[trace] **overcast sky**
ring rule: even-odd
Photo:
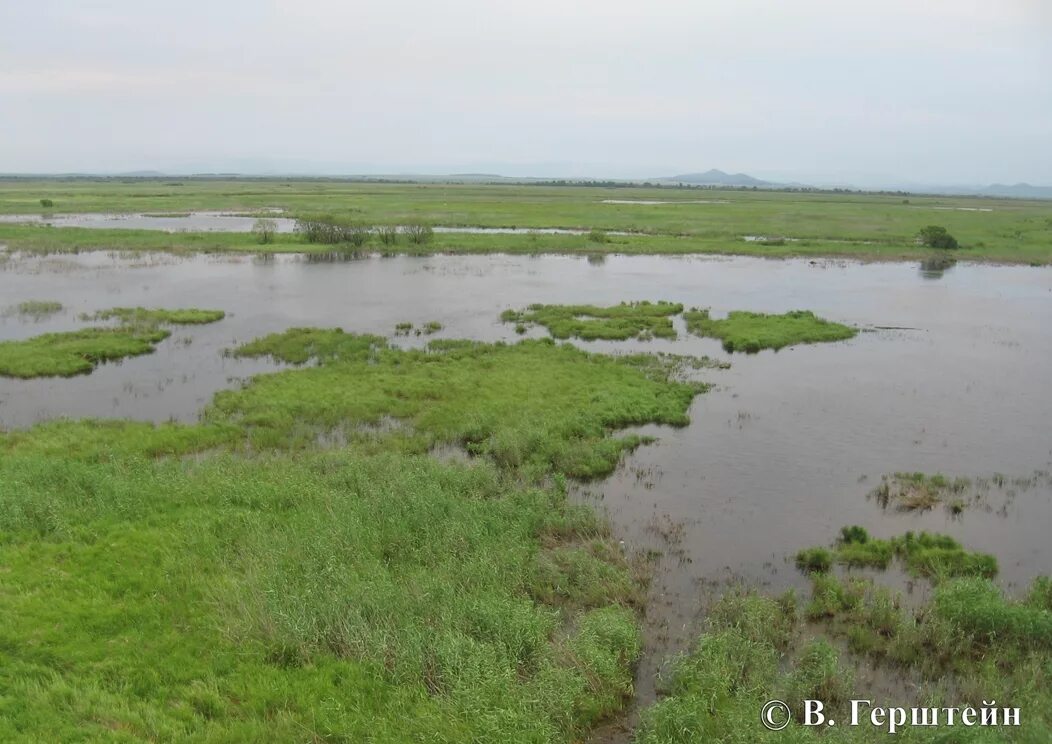
[[[328,173],[485,171],[517,175],[645,177],[716,168],[778,178],[968,184],[1026,181],[1052,185],[1052,0],[184,0],[178,3],[113,0],[0,0],[0,172],[171,170],[314,171]]]

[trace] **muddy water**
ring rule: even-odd
[[[880,537],[920,528],[944,531],[1000,559],[1002,580],[1011,590],[1052,569],[1052,495],[1046,484],[990,495],[988,506],[968,510],[956,520],[940,509],[920,516],[883,510],[866,496],[884,473],[913,470],[968,476],[1026,476],[1049,469],[1052,453],[1052,269],[958,265],[941,271],[912,264],[866,264],[711,257],[611,257],[597,263],[569,257],[446,256],[385,258],[319,265],[300,258],[121,256],[99,253],[65,257],[13,258],[0,265],[0,307],[30,299],[63,301],[68,310],[39,322],[12,317],[0,318],[0,339],[82,326],[75,314],[117,305],[221,308],[228,319],[210,326],[179,330],[152,355],[101,367],[89,376],[66,380],[0,381],[0,427],[19,427],[57,416],[122,416],[151,420],[193,420],[215,391],[271,366],[264,362],[230,360],[220,353],[234,343],[297,325],[333,326],[390,336],[399,321],[443,323],[442,337],[515,340],[514,329],[497,321],[501,310],[534,302],[615,303],[622,300],[663,299],[712,308],[716,315],[734,309],[780,312],[801,307],[868,330],[849,342],[727,356],[715,341],[695,338],[627,344],[581,344],[595,350],[649,349],[708,355],[732,361],[731,369],[699,373],[717,388],[694,401],[689,428],[647,427],[661,442],[638,450],[610,480],[583,488],[577,497],[600,504],[630,548],[659,550],[647,621],[647,656],[636,679],[642,701],[653,695],[653,675],[666,654],[684,649],[699,628],[708,599],[728,583],[748,582],[776,591],[805,584],[787,558],[802,546],[831,543],[842,524],[861,524]],[[411,336],[397,342],[416,345],[427,340]]]

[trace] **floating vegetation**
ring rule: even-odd
[[[781,314],[768,314],[745,311],[731,311],[725,319],[712,319],[708,309],[693,308],[683,314],[689,332],[699,336],[713,337],[722,340],[724,349],[729,352],[740,351],[750,353],[756,353],[763,349],[780,349],[790,345],[838,341],[854,337],[858,331],[853,328],[817,317],[813,312],[800,310]]]
[[[27,317],[35,320],[39,320],[50,316],[56,314],[64,309],[62,303],[55,301],[44,301],[30,300],[16,304],[4,310],[3,315],[8,316],[16,316]]]
[[[590,305],[530,305],[525,311],[507,310],[500,316],[503,322],[516,324],[516,331],[522,333],[529,324],[545,326],[554,338],[561,339],[578,338],[584,340],[626,340],[634,338],[644,340],[655,337],[670,339],[677,337],[670,318],[683,312],[683,305],[676,303],[643,301],[627,303],[609,307]]]
[[[0,342],[0,376],[27,378],[60,376],[67,377],[89,373],[100,363],[151,353],[156,344],[168,336],[169,332],[161,329],[144,327],[123,327],[119,328],[90,328],[76,331],[44,334],[24,340]]]
[[[185,309],[149,309],[141,307],[115,307],[95,313],[90,319],[101,320],[116,319],[123,323],[136,324],[153,324],[194,325],[214,323],[222,320],[225,316],[225,312],[220,310],[206,310],[193,308]]]
[[[398,322],[395,327],[395,334],[402,336],[409,335],[412,331],[413,327],[413,323],[409,322]]]
[[[903,536],[885,540],[870,537],[864,528],[857,526],[843,528],[839,539],[832,551],[819,547],[802,550],[796,556],[796,564],[802,571],[823,573],[829,570],[833,562],[849,567],[863,567],[885,570],[894,558],[899,558],[912,574],[938,580],[949,577],[972,576],[991,578],[998,573],[998,565],[995,557],[989,554],[967,551],[952,537],[939,534],[905,532]]]

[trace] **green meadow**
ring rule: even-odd
[[[1052,202],[963,197],[628,187],[618,188],[523,185],[400,184],[327,180],[247,179],[228,181],[206,179],[10,180],[0,181],[0,214],[39,214],[41,197],[53,200],[53,213],[103,212],[184,213],[195,210],[222,210],[252,214],[279,208],[289,216],[369,226],[421,224],[455,227],[565,228],[586,231],[584,235],[442,235],[420,242],[373,235],[365,245],[378,252],[419,253],[515,253],[736,254],[781,257],[839,256],[869,260],[926,259],[949,252],[959,260],[1046,264],[1052,261]],[[252,234],[234,235],[113,230],[54,229],[0,223],[0,242],[13,248],[47,251],[100,249],[198,251],[259,251],[320,250],[297,235],[279,234],[262,246]],[[921,229],[934,224],[944,227],[961,243],[959,250],[934,252],[917,242]],[[665,204],[613,204],[606,201],[669,201]]]
[[[81,740],[580,742],[594,725],[620,713],[632,694],[632,668],[641,651],[639,624],[645,566],[618,545],[592,510],[567,502],[566,477],[591,478],[608,473],[641,438],[614,433],[626,425],[653,421],[683,426],[690,401],[703,387],[673,380],[674,366],[658,357],[606,357],[541,340],[509,345],[435,340],[426,350],[400,351],[373,337],[319,329],[295,329],[242,345],[231,354],[274,357],[302,366],[256,377],[244,388],[220,393],[197,426],[96,420],[54,422],[0,435],[0,614],[0,738],[6,741]],[[429,454],[443,444],[475,455],[467,460],[444,461]]]

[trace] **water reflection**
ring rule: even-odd
[[[935,255],[921,261],[919,266],[920,276],[925,279],[932,280],[942,279],[946,272],[953,268],[957,262],[955,258],[945,255]]]

